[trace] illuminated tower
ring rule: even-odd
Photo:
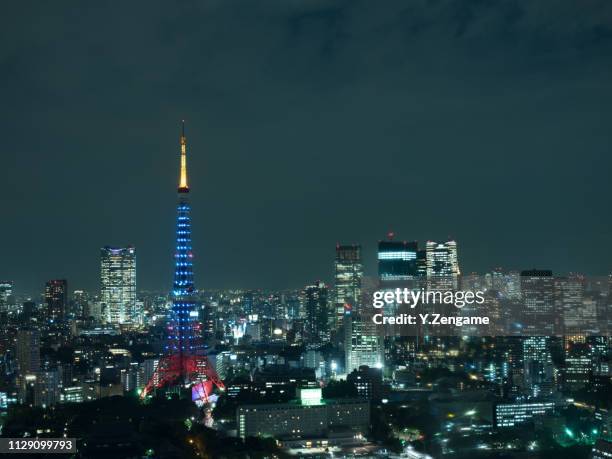
[[[192,353],[201,347],[198,342],[200,332],[196,307],[193,271],[193,259],[191,235],[191,207],[189,199],[189,190],[187,174],[186,149],[186,140],[183,122],[180,140],[181,149],[176,232],[176,245],[174,257],[174,275],[172,295],[172,310],[168,328],[168,341],[165,348],[167,353],[176,354]]]
[[[174,276],[172,292],[172,309],[170,313],[167,328],[167,341],[165,347],[165,354],[160,360],[155,372],[141,394],[144,398],[156,388],[172,386],[192,387],[192,400],[207,402],[215,384],[222,390],[224,386],[205,354],[201,337],[202,331],[198,316],[193,270],[193,258],[191,234],[191,209],[188,186],[186,140],[183,122],[180,140],[181,149],[176,232],[176,247],[174,257]]]

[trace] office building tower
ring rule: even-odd
[[[345,319],[345,340],[344,344],[345,356],[345,372],[350,373],[354,370],[364,365],[373,368],[381,368],[383,365],[384,352],[383,341],[378,328],[371,318],[365,315],[348,315]]]
[[[59,369],[51,369],[49,370],[40,371],[36,376],[35,402],[35,406],[45,408],[52,406],[60,402],[61,390],[62,387]]]
[[[565,355],[564,370],[564,389],[570,392],[579,391],[586,388],[592,380],[594,368],[594,348],[586,343],[574,342],[568,342],[565,346],[564,351]]]
[[[0,313],[7,311],[12,301],[13,291],[13,281],[0,281]]]
[[[521,291],[523,307],[523,315],[524,321],[523,326],[524,334],[544,335],[551,336],[560,331],[560,315],[555,314],[554,295],[554,279],[550,270],[526,270],[521,272]]]
[[[387,240],[378,242],[378,269],[379,279],[381,283],[397,281],[403,281],[415,279],[417,275],[417,257],[418,247],[417,242],[393,241],[394,234],[390,233]]]
[[[16,349],[16,354],[18,370],[18,374],[22,376],[30,374],[35,374],[40,371],[40,335],[38,330],[28,329],[22,329],[17,332]]]
[[[75,290],[72,295],[71,308],[71,314],[75,317],[81,318],[82,317],[86,317],[89,312],[89,297],[87,293],[82,290]]]
[[[306,286],[303,291],[302,296],[303,308],[306,314],[305,340],[310,344],[321,344],[329,341],[329,317],[328,290],[326,284],[320,281],[316,281],[313,285]]]
[[[558,277],[554,279],[554,295],[555,309],[560,316],[559,320],[560,330],[567,334],[572,334],[584,330],[583,303],[584,293],[584,285],[585,281],[582,276],[574,275],[565,277]]]
[[[62,322],[65,318],[66,310],[68,302],[68,289],[66,280],[62,279],[63,280],[51,280],[46,283],[44,296],[46,305],[46,311],[47,319],[51,322]]]
[[[426,270],[428,277],[457,277],[460,273],[457,250],[457,243],[454,241],[448,241],[443,243],[439,243],[432,241],[427,241],[426,246]]]
[[[456,290],[458,287],[458,277],[460,274],[457,251],[457,245],[455,241],[449,241],[442,243],[431,241],[426,242],[426,266],[427,288],[431,290]]]
[[[101,301],[103,305],[107,322],[111,324],[122,324],[135,322],[136,304],[136,256],[134,247],[118,248],[107,246],[101,249]]]
[[[553,392],[554,386],[554,367],[550,347],[550,338],[545,336],[535,336],[523,339],[523,351],[524,381],[526,390],[529,396],[535,397],[549,395]]]
[[[342,324],[345,311],[349,312],[357,309],[361,299],[361,293],[363,273],[363,269],[360,245],[337,245],[334,266],[334,307],[330,325],[332,329],[337,330]]]

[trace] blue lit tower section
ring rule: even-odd
[[[156,389],[164,387],[191,387],[192,399],[197,402],[208,402],[215,386],[222,390],[224,386],[204,352],[201,336],[201,325],[197,318],[198,317],[193,274],[193,258],[191,232],[191,207],[189,199],[189,189],[187,176],[186,141],[183,125],[180,141],[181,149],[180,178],[179,177],[176,237],[176,249],[174,255],[174,275],[172,293],[172,306],[167,327],[167,342],[165,346],[165,355],[161,357],[156,370],[140,395],[144,398]]]
[[[186,149],[186,140],[183,123],[182,133],[180,138],[181,150],[181,167],[178,191],[179,199],[177,210],[175,265],[172,296],[172,312],[168,327],[168,341],[165,347],[169,353],[193,353],[202,347],[199,341],[200,325],[197,319],[193,270],[193,258],[191,232],[191,206],[189,200],[189,188],[187,178]]]

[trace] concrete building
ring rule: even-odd
[[[370,415],[370,408],[368,400],[355,399],[322,400],[320,388],[307,388],[299,390],[299,399],[288,403],[248,405],[241,405],[237,410],[237,417],[238,435],[243,439],[250,436],[265,437],[273,437],[281,440],[303,443],[303,447],[322,444],[323,440],[328,441],[334,438],[338,441],[348,442],[362,438],[369,431]]]

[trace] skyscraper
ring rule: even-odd
[[[458,285],[458,277],[460,274],[457,251],[457,245],[455,241],[448,241],[443,243],[439,243],[432,241],[427,241],[426,246],[426,271],[429,288],[438,289],[456,289]]]
[[[427,275],[428,277],[437,276],[458,276],[460,273],[457,251],[457,243],[454,241],[448,241],[443,243],[439,243],[432,241],[427,241],[426,246],[426,259]]]
[[[383,363],[384,354],[383,341],[376,324],[366,315],[346,315],[345,322],[345,341],[344,345],[345,353],[345,372],[349,373],[363,365],[373,368],[381,368]]]
[[[160,360],[157,368],[142,392],[143,398],[156,388],[167,386],[182,387],[191,386],[193,400],[206,401],[215,386],[225,388],[205,353],[202,337],[202,326],[198,319],[198,314],[193,271],[193,258],[191,232],[191,209],[187,171],[187,146],[183,123],[180,139],[181,148],[176,231],[176,247],[174,257],[174,276],[172,292],[172,306],[167,327],[167,342],[165,346],[165,354]]]
[[[523,338],[523,349],[524,379],[525,385],[529,396],[538,397],[536,396],[549,395],[553,390],[553,380],[554,368],[550,348],[550,338],[546,336],[535,336],[531,337]]]
[[[324,343],[329,341],[329,316],[328,289],[324,282],[316,281],[313,285],[309,285],[305,287],[302,294],[303,300],[303,307],[306,313],[306,323],[305,325],[306,341],[311,344],[317,344]]]
[[[526,335],[533,333],[535,335],[546,335],[550,336],[560,331],[560,316],[555,314],[554,295],[554,279],[550,270],[526,270],[521,272],[521,286],[522,300],[524,308],[524,320],[523,329]]]
[[[45,299],[47,319],[53,322],[63,321],[66,313],[68,293],[67,281],[64,279],[60,280],[51,280],[46,283],[45,291],[44,295]]]
[[[16,355],[19,375],[24,376],[30,374],[36,374],[40,369],[40,335],[38,330],[28,329],[22,329],[17,332],[16,351]]]
[[[379,279],[382,283],[392,281],[402,281],[414,279],[417,275],[417,257],[418,247],[417,242],[393,241],[394,234],[389,232],[388,240],[378,242],[378,267]]]
[[[8,307],[10,303],[13,293],[13,281],[0,281],[0,312],[4,312]]]
[[[345,310],[350,311],[356,309],[360,301],[363,273],[363,269],[360,245],[337,245],[334,266],[334,306],[330,325],[334,330],[339,328],[342,324],[344,314]]]
[[[107,246],[101,249],[101,299],[105,312],[106,322],[113,324],[136,323],[136,256],[134,247],[118,248]]]
[[[571,275],[566,277],[558,277],[554,279],[554,291],[555,311],[562,317],[559,317],[559,330],[563,330],[567,334],[575,333],[585,329],[586,322],[583,316],[584,310],[583,305],[585,285],[585,280],[583,276],[575,275]]]

